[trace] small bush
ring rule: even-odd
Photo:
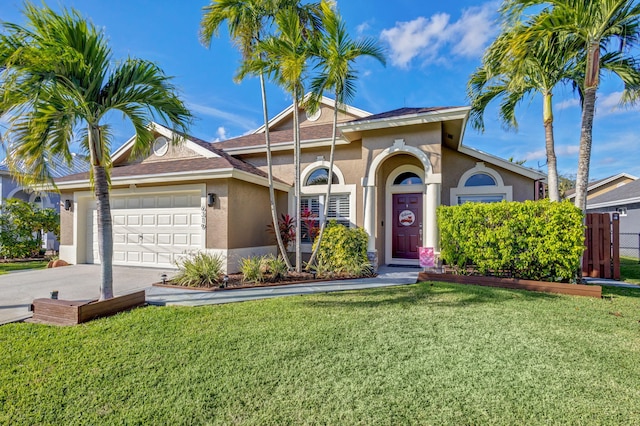
[[[276,257],[272,254],[267,255],[244,258],[241,261],[241,271],[243,275],[243,281],[260,282],[270,281],[273,282],[280,280],[287,274],[287,266],[284,260],[281,256]]]
[[[218,253],[214,254],[202,252],[195,252],[177,262],[179,270],[178,274],[172,280],[179,285],[195,287],[212,287],[219,283],[220,276],[222,275],[224,268],[224,257]]]
[[[324,277],[332,276],[338,274],[354,276],[364,276],[371,275],[373,269],[367,257],[367,251],[368,237],[365,231],[361,228],[349,228],[334,221],[330,221],[327,225],[317,257],[317,262],[314,268],[318,275]]]
[[[543,201],[505,202],[488,204],[476,203],[468,203],[458,206],[442,206],[438,208],[438,218],[441,235],[441,258],[448,264],[463,271],[469,265],[474,265],[480,273],[506,274],[517,278],[554,281],[564,281],[574,279],[579,266],[579,258],[584,249],[584,230],[582,212],[569,202],[555,203]]]

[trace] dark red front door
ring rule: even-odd
[[[410,193],[408,194],[393,194],[393,210],[392,247],[392,257],[399,259],[418,259],[418,248],[421,244],[422,218],[422,193]]]

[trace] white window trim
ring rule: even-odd
[[[486,167],[483,162],[478,162],[474,167],[466,171],[461,177],[458,183],[458,186],[450,189],[450,205],[458,205],[458,197],[463,196],[485,196],[502,195],[506,201],[513,201],[513,190],[512,186],[505,186],[502,177],[496,170]],[[481,173],[486,174],[494,178],[497,185],[495,186],[484,186],[466,187],[464,186],[467,180],[472,176]]]
[[[387,179],[386,184],[385,217],[386,217],[384,229],[385,235],[385,255],[386,263],[413,265],[419,264],[417,260],[393,258],[392,255],[393,233],[393,195],[404,193],[421,193],[423,200],[422,204],[423,244],[425,237],[425,231],[427,220],[426,184],[398,185],[392,184],[400,174],[407,172],[411,172],[421,177],[425,175],[425,171],[418,166],[410,165],[405,165],[397,168],[392,171]]]
[[[334,164],[333,170],[339,182],[331,184],[331,195],[349,195],[349,221],[352,227],[356,225],[356,184],[345,184],[345,179],[343,174],[339,168]],[[326,185],[309,185],[311,186],[301,185],[301,197],[310,196],[316,196],[323,197],[326,193]],[[320,168],[329,168],[329,161],[320,160],[306,166],[301,173],[300,182],[305,182],[311,173]],[[290,203],[289,211],[294,217],[300,213],[296,211],[296,207],[293,203],[293,188],[289,196]],[[312,251],[312,243],[301,243],[302,252],[309,253]]]

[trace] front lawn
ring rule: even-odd
[[[638,259],[627,257],[620,257],[620,267],[621,279],[627,283],[640,284],[640,263]]]
[[[0,424],[491,424],[640,424],[640,290],[606,288],[604,300],[473,286],[423,283],[416,285],[352,292],[302,296],[197,308],[149,307],[69,328],[26,324],[11,324],[0,327]]]
[[[17,262],[0,263],[0,275],[5,274],[11,271],[21,270],[38,269],[45,269],[48,263],[48,260],[44,260],[42,261]]]

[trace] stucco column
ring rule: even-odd
[[[378,264],[375,235],[376,219],[376,189],[375,185],[369,185],[367,182],[364,187],[364,228],[368,236],[367,255],[375,270],[377,270]]]
[[[425,229],[426,233],[424,244],[427,247],[433,247],[436,252],[439,252],[439,232],[437,224],[436,210],[440,203],[441,183],[428,183],[426,190],[426,225]]]

